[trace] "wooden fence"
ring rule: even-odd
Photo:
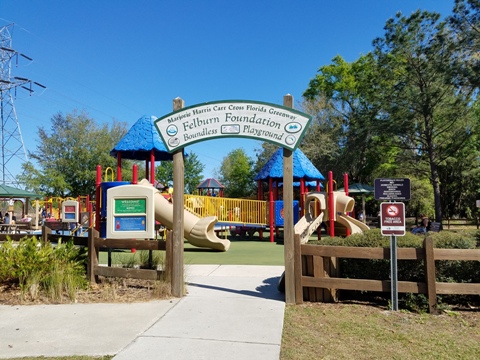
[[[464,218],[456,218],[458,219],[450,218],[443,218],[442,223],[442,227],[449,230],[457,228],[466,228],[464,227],[470,228],[475,227],[476,229],[480,229],[480,217],[471,218],[470,219]],[[371,228],[379,228],[380,221],[379,217],[375,216],[376,217],[366,217],[366,224]],[[414,227],[415,225],[415,218],[407,218],[407,228]]]
[[[167,232],[166,240],[147,240],[125,239],[106,239],[100,238],[97,230],[91,229],[88,235],[88,250],[87,273],[87,278],[90,282],[95,283],[98,276],[131,278],[147,280],[156,280],[168,277],[170,273],[169,268],[171,265],[171,244],[172,236],[171,232]],[[127,268],[104,266],[100,266],[98,262],[99,254],[100,249],[133,249],[140,250],[162,250],[166,252],[164,268],[160,270],[156,269],[143,269]]]
[[[171,231],[167,231],[165,240],[146,240],[124,239],[104,239],[99,237],[99,233],[94,229],[90,229],[88,236],[89,237],[54,234],[49,226],[43,226],[41,235],[39,237],[44,243],[49,242],[59,243],[60,242],[73,241],[74,245],[88,247],[87,278],[90,282],[96,282],[99,276],[131,278],[149,280],[154,280],[162,278],[168,278],[170,273],[171,259],[171,251],[172,235]],[[166,251],[164,268],[161,270],[139,269],[104,266],[100,266],[98,262],[100,249],[133,249],[140,250],[159,250]],[[6,240],[7,236],[13,240],[18,241],[26,236],[32,236],[27,234],[0,234],[0,243]]]
[[[470,219],[463,218],[455,219],[449,218],[443,219],[442,224],[444,229],[451,229],[457,227],[471,227],[475,226],[478,230],[480,227],[480,220],[477,216],[476,218]]]
[[[338,258],[373,259],[390,259],[390,248],[380,248],[344,247],[339,246],[301,245],[299,239],[295,239],[295,296],[297,304],[304,301],[319,302],[329,302],[337,300],[337,290],[352,290],[382,292],[388,292],[391,288],[391,282],[387,280],[355,279],[339,278]],[[480,249],[438,249],[433,247],[433,240],[428,236],[424,241],[423,248],[397,248],[397,260],[425,261],[425,282],[398,281],[398,293],[412,293],[425,294],[428,299],[430,312],[435,313],[437,305],[437,294],[457,294],[480,295],[480,283],[451,283],[437,282],[435,275],[435,260],[480,261]]]

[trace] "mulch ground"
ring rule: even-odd
[[[23,293],[17,284],[0,284],[0,305],[23,305],[46,304],[77,303],[121,303],[142,302],[170,298],[169,293],[168,286],[158,282],[134,279],[104,278],[100,277],[97,284],[90,285],[88,289],[78,291],[75,299],[71,299],[65,293],[60,300],[53,300],[45,294],[39,293],[33,297],[29,292]]]

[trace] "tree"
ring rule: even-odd
[[[456,47],[456,57],[451,60],[458,79],[460,83],[467,81],[470,86],[478,88],[480,84],[480,0],[456,0],[453,15],[448,18],[449,24],[451,25]]]
[[[376,100],[376,94],[381,85],[380,79],[377,75],[377,64],[372,54],[368,54],[349,64],[340,56],[336,56],[330,65],[322,66],[304,93],[304,105],[305,111],[312,115],[314,120],[301,146],[305,153],[319,169],[332,170],[339,181],[344,173],[348,173],[351,180],[355,182],[373,183],[373,176],[382,165],[388,163],[392,165],[397,164],[389,155],[393,154],[384,150],[385,145],[392,143],[390,139],[377,132],[376,122],[381,113],[381,108]]]
[[[225,187],[225,197],[240,198],[250,197],[255,193],[253,164],[253,160],[247,156],[243,149],[239,148],[232,151],[223,159],[219,173],[219,180]]]
[[[255,174],[259,173],[261,169],[262,169],[278,148],[278,145],[271,143],[267,142],[263,142],[262,144],[261,142],[261,148],[259,148],[255,149],[256,157],[256,159],[254,169]]]
[[[198,160],[198,157],[195,153],[191,152],[184,157],[184,184],[186,193],[191,194],[196,190],[196,186],[201,182],[202,178],[202,173],[204,169],[204,165]],[[156,166],[155,173],[156,180],[164,184],[164,185],[173,184],[173,161],[162,161],[159,166]]]
[[[435,208],[435,220],[441,223],[442,217],[441,184],[440,169],[448,158],[454,157],[471,139],[478,119],[474,119],[471,102],[476,90],[470,87],[461,86],[451,67],[447,67],[457,55],[454,39],[450,34],[445,22],[439,22],[439,14],[417,11],[407,18],[399,14],[393,19],[387,20],[385,36],[374,41],[376,59],[383,82],[380,101],[385,118],[378,121],[379,130],[394,137],[398,147],[410,155],[409,161],[404,163],[420,171],[425,168],[422,164],[428,164],[428,176],[433,188]]]
[[[304,98],[313,105],[315,110],[310,112],[319,124],[337,124],[335,132],[327,126],[313,126],[301,146],[309,151],[308,158],[315,158],[315,148],[327,154],[320,144],[332,139],[330,158],[323,157],[323,162],[330,163],[334,172],[348,172],[354,182],[370,182],[377,177],[410,177],[422,181],[427,179],[432,186],[436,222],[442,220],[443,208],[447,207],[449,215],[471,212],[473,192],[480,190],[480,183],[476,180],[479,164],[479,143],[477,135],[480,123],[478,112],[479,56],[479,0],[456,0],[455,15],[447,22],[441,22],[438,14],[418,11],[407,18],[400,14],[386,22],[384,36],[374,41],[374,51],[349,64],[338,55],[331,64],[321,67],[304,94]],[[321,138],[325,133],[330,135],[329,139]],[[314,162],[320,170],[325,168]]]
[[[115,145],[127,132],[126,124],[114,121],[109,127],[106,123],[100,126],[84,112],[79,113],[75,111],[65,116],[59,113],[51,117],[51,127],[49,132],[43,127],[39,127],[38,132],[39,143],[35,151],[29,153],[29,158],[36,162],[24,164],[24,175],[21,176],[20,181],[24,182],[28,188],[47,196],[74,197],[81,195],[91,195],[95,194],[96,174],[96,166],[101,164],[104,169],[108,167],[116,168],[116,160],[108,154]]]

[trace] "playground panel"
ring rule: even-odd
[[[267,204],[265,201],[241,199],[237,199],[218,197],[191,195],[185,195],[184,205],[187,210],[202,218],[209,216],[216,216],[219,223],[227,223],[247,225],[247,224],[263,226],[267,226]]]

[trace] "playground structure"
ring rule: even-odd
[[[295,303],[294,254],[294,241],[293,182],[296,178],[294,172],[293,155],[304,136],[312,120],[311,116],[297,111],[293,109],[293,97],[287,93],[283,98],[283,106],[247,100],[227,100],[199,104],[186,108],[184,100],[178,97],[173,100],[173,112],[155,120],[151,116],[140,119],[109,154],[116,157],[119,170],[117,180],[121,181],[121,158],[127,158],[146,161],[146,178],[153,185],[155,181],[154,162],[161,160],[162,155],[167,160],[173,160],[173,186],[176,190],[173,194],[172,252],[171,259],[172,266],[171,279],[173,296],[182,297],[184,290],[184,263],[183,259],[184,241],[184,219],[185,211],[183,193],[185,187],[184,158],[184,148],[192,143],[223,137],[248,137],[278,145],[282,150],[282,176],[284,188],[283,197],[285,204],[284,219],[285,285],[286,303]],[[228,122],[232,118],[252,121],[263,118],[268,113],[268,121],[276,127],[259,124],[261,131],[253,133],[245,131],[250,127]],[[209,124],[210,131],[197,135],[197,125],[200,120],[204,124]],[[334,231],[333,226],[336,215],[332,213],[329,220],[330,231]],[[328,199],[330,212],[334,209],[333,197],[330,193]],[[220,121],[210,122],[213,117]],[[99,195],[97,186],[97,200]]]
[[[52,230],[61,231],[68,231],[72,235],[78,231],[81,230],[80,236],[87,232],[90,227],[92,227],[95,222],[95,213],[93,210],[95,206],[95,201],[91,199],[89,195],[84,196],[72,197],[61,198],[63,197],[49,197],[43,200],[35,200],[34,203],[37,213],[38,218]],[[79,205],[79,217],[76,221],[74,226],[64,223],[62,217],[62,213],[63,203],[74,201]]]
[[[329,193],[313,191],[305,195],[303,216],[295,223],[295,233],[302,233],[308,232],[310,237],[315,231],[320,231],[320,224],[325,223],[327,227],[327,232],[333,231],[332,235],[345,235],[347,231],[351,234],[360,233],[370,228],[366,224],[348,215],[353,211],[354,199],[348,196],[343,192],[335,192]],[[268,222],[270,205],[268,201],[258,200],[248,200],[205,196],[191,195],[184,195],[185,201],[185,209],[201,218],[206,217],[215,217],[219,225],[226,226],[236,226],[257,229],[265,229],[271,226]],[[328,197],[332,198],[333,207],[328,207]],[[304,242],[308,242],[308,237],[302,237]],[[330,228],[330,220],[333,220],[333,228]],[[275,214],[275,218],[281,217],[281,214]]]
[[[188,240],[192,245],[199,247],[205,247],[221,251],[228,251],[231,241],[224,239],[217,238],[214,227],[218,217],[212,216],[204,216],[200,217],[186,209],[184,211],[184,238]],[[98,202],[96,218],[96,229],[100,231],[106,227],[106,219],[108,214],[106,194],[109,188],[130,184],[129,182],[118,181],[102,182],[101,173],[101,167],[97,165],[97,196]],[[159,191],[155,189],[154,200],[154,204],[155,220],[170,230],[173,226],[173,204],[166,199]],[[135,164],[133,170],[134,178],[131,184],[136,184],[144,186],[153,186],[149,180],[144,179],[139,182],[137,180],[137,168]]]
[[[189,242],[191,244],[198,247],[206,247],[217,250],[226,251],[230,248],[230,241],[225,239],[221,239],[216,236],[214,226],[218,219],[214,216],[209,216],[199,217],[185,209],[184,214],[184,236]],[[171,203],[161,195],[159,191],[156,190],[154,203],[155,213],[155,220],[159,222],[169,229],[173,229],[173,204]],[[140,181],[140,185],[146,185],[150,184],[148,180],[144,179]]]

